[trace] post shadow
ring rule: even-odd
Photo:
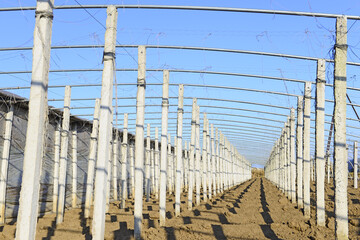
[[[213,224],[211,225],[213,230],[214,235],[217,240],[226,240],[227,238],[224,233],[222,227],[219,225],[215,225]]]
[[[261,203],[263,212],[261,214],[266,224],[264,225],[260,225],[260,227],[265,237],[271,239],[279,239],[271,228],[271,223],[273,223],[273,221],[269,213],[268,204],[266,200],[266,198],[263,183],[263,179],[261,179],[260,185],[260,189]]]

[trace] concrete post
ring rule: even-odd
[[[299,209],[303,209],[303,96],[298,96],[297,100],[297,128],[296,135],[297,141],[296,139],[297,157],[297,205]]]
[[[278,155],[277,153],[278,157],[277,156],[278,160],[278,172],[277,170],[278,174],[278,181],[277,179],[278,183],[278,187],[280,191],[281,189],[281,173],[282,169],[281,171],[282,165],[281,166],[282,162],[282,137],[280,136],[277,143],[278,143],[277,149]]]
[[[131,192],[131,197],[134,197],[135,191],[135,178],[134,180],[135,175],[134,162],[135,161],[134,156],[134,146],[133,144],[129,146],[130,169],[130,182],[131,188],[130,186]]]
[[[206,113],[203,113],[203,141],[202,160],[202,180],[203,194],[203,198],[204,202],[207,202],[207,161],[207,120]]]
[[[124,115],[123,135],[122,141],[122,145],[121,152],[122,150],[121,159],[121,198],[120,207],[121,209],[125,208],[125,203],[127,195],[127,190],[126,192],[127,186],[126,182],[127,178],[126,174],[127,172],[127,162],[128,142],[128,115],[126,112]]]
[[[135,193],[134,216],[134,239],[141,239],[142,221],[142,214],[143,182],[143,176],[144,154],[144,124],[145,102],[145,89],[146,83],[145,79],[146,73],[146,50],[145,46],[138,46],[138,77],[137,81],[138,85],[137,95],[136,112],[137,112],[136,119],[135,151]]]
[[[286,197],[287,195],[288,199],[291,199],[291,188],[290,184],[291,180],[290,175],[290,161],[291,157],[290,140],[290,118],[289,116],[286,125],[286,171],[285,175],[286,179]]]
[[[223,190],[225,191],[227,188],[227,145],[226,138],[223,133]]]
[[[303,179],[304,193],[303,191],[304,199],[304,215],[306,218],[310,218],[310,112],[311,104],[310,106],[311,96],[311,82],[306,82],[305,84],[305,88],[304,92],[305,96],[304,105],[304,118],[303,139],[304,139],[303,144]]]
[[[150,153],[150,173],[151,185],[150,194],[154,194],[155,186],[155,180],[154,163],[154,150],[155,149],[151,148]]]
[[[280,177],[279,181],[280,189],[284,194],[285,192],[285,186],[284,179],[285,181],[284,174],[285,156],[285,149],[284,145],[285,141],[285,130],[283,127],[280,139]]]
[[[119,135],[118,130],[116,130],[113,142],[112,162],[112,173],[111,178],[112,176],[113,195],[113,200],[116,201],[118,200],[118,170],[117,166],[118,156],[119,155],[118,153],[119,143],[118,145],[119,139]]]
[[[175,195],[175,185],[176,167],[177,151],[177,137],[175,134],[174,139],[174,149],[172,153],[171,169],[172,177],[171,175],[172,190]]]
[[[168,187],[169,194],[172,194],[173,189],[172,188],[172,164],[173,158],[172,160],[171,145],[171,135],[172,134],[168,133],[168,144],[167,148],[168,154],[168,159],[167,157],[168,162],[167,166],[168,180],[167,189]]]
[[[207,133],[206,138],[207,158],[207,178],[208,194],[210,201],[212,198],[212,176],[211,169],[212,165],[211,160],[211,153],[210,144],[211,146],[210,137],[210,129],[209,122],[207,119],[206,124]]]
[[[224,190],[227,190],[228,188],[228,144],[227,139],[224,135],[223,141],[224,139],[224,146],[223,144],[224,148]]]
[[[214,127],[212,123],[211,126],[211,159],[212,165],[211,170],[213,191],[213,195],[215,198],[216,194],[216,166],[215,159],[216,161],[215,150],[214,133]]]
[[[193,202],[193,195],[194,189],[193,191],[194,183],[194,163],[195,149],[196,121],[196,117],[197,99],[193,97],[192,110],[191,130],[190,148],[189,161],[189,176],[188,195],[188,210],[192,210]]]
[[[98,145],[95,180],[94,197],[94,207],[92,227],[93,240],[104,239],[105,220],[106,196],[107,173],[107,167],[110,157],[109,148],[111,139],[112,129],[111,131],[112,115],[113,78],[114,72],[115,51],[117,18],[117,11],[115,6],[108,6],[107,11],[106,29],[105,36],[104,56],[103,61],[104,65],[102,77],[101,100],[101,107],[99,117],[99,128]]]
[[[75,125],[75,129],[72,132],[72,208],[76,208],[77,206],[77,129]]]
[[[169,71],[164,69],[163,74],[163,81],[162,112],[161,138],[160,173],[160,191],[159,206],[160,226],[165,226],[166,214],[166,198],[167,176],[167,166],[168,162],[167,147],[168,122],[169,96]]]
[[[39,185],[44,142],[45,136],[45,128],[47,116],[47,95],[48,77],[50,58],[52,24],[54,0],[38,0],[37,3],[35,17],[34,42],[33,53],[32,76],[30,92],[29,104],[28,125],[26,135],[23,166],[23,179],[27,180],[22,182],[19,203],[19,207],[16,232],[16,239],[28,239],[30,240],[35,238],[36,226],[38,213]]]
[[[196,106],[196,118],[195,145],[195,173],[196,187],[195,185],[196,191],[196,206],[199,206],[200,204],[200,187],[201,183],[200,174],[200,107],[198,106]]]
[[[89,157],[88,164],[87,180],[86,185],[85,207],[84,212],[84,216],[85,218],[89,218],[90,214],[90,207],[92,202],[93,190],[94,173],[96,160],[97,148],[98,135],[99,121],[100,103],[100,99],[96,99],[95,104],[94,114],[93,118],[92,131],[90,139]]]
[[[233,185],[233,172],[234,168],[233,163],[234,158],[233,157],[233,147],[231,143],[230,144],[230,140],[229,142],[229,170],[229,187],[230,189]]]
[[[183,172],[182,176],[183,178],[181,191],[183,192],[185,189],[188,190],[188,172],[189,160],[188,156],[189,150],[189,146],[187,141],[184,141],[184,149],[183,166]]]
[[[155,130],[155,157],[154,155],[155,161],[155,170],[154,168],[155,174],[155,198],[158,199],[159,199],[159,134],[158,127],[156,127]]]
[[[183,114],[184,111],[183,108],[184,90],[184,87],[181,83],[179,86],[178,101],[177,125],[177,146],[176,151],[177,149],[176,158],[176,174],[175,195],[175,216],[179,217],[180,213],[180,205],[181,185],[181,178],[183,170],[182,161],[183,160],[182,155],[183,157],[182,150],[182,136]]]
[[[317,63],[317,69],[316,92],[316,109],[315,138],[315,153],[316,175],[316,217],[317,225],[321,226],[325,226],[325,195],[324,191],[325,185],[325,165],[324,142],[325,138],[324,137],[325,111],[325,59],[319,59]]]
[[[146,146],[145,165],[145,186],[146,202],[149,202],[150,198],[150,186],[151,188],[150,179],[150,153],[151,155],[150,148],[150,124],[147,124],[147,131]]]
[[[295,109],[293,108],[291,109],[290,122],[290,150],[291,154],[290,161],[290,167],[291,193],[291,197],[292,203],[296,203],[296,157],[295,138]]]
[[[354,188],[357,189],[358,187],[358,148],[357,150],[358,144],[356,140],[354,143],[353,150],[354,167],[353,175],[354,179]]]
[[[224,186],[224,190],[227,190],[227,165],[228,159],[227,144],[227,140],[225,136],[223,134],[223,153],[224,151],[223,156],[223,173],[224,177],[223,175]]]
[[[314,180],[314,159],[312,158],[310,158],[310,182],[313,182]]]
[[[66,174],[68,158],[68,140],[69,136],[70,114],[70,107],[71,89],[70,85],[65,87],[64,108],[62,125],[61,136],[61,144],[60,155],[59,178],[59,189],[58,206],[58,210],[56,216],[56,223],[58,224],[63,222],[63,218],[65,203],[66,181]]]
[[[219,135],[220,135],[219,146],[219,164],[220,169],[219,173],[220,177],[220,193],[222,193],[224,189],[224,185],[223,170],[223,161],[224,163],[223,158],[223,135],[220,130]]]
[[[230,154],[229,143],[227,138],[225,138],[225,143],[224,143],[226,154],[225,152],[226,159],[225,170],[226,176],[225,174],[226,178],[225,176],[226,181],[224,182],[226,182],[225,187],[226,185],[226,190],[230,189],[229,188],[229,164],[230,156],[229,156]]]
[[[0,224],[4,224],[5,222],[5,218],[6,196],[7,183],[8,173],[8,167],[10,156],[11,141],[12,129],[13,123],[14,109],[13,105],[11,105],[8,112],[6,113],[5,120],[5,127],[4,138],[2,154],[1,162],[0,183]]]
[[[216,174],[216,194],[219,194],[220,192],[220,173],[219,175],[220,169],[219,154],[219,150],[218,133],[218,128],[216,128],[215,131],[215,145],[216,149],[215,153],[216,165],[216,170],[215,168]]]
[[[54,171],[53,180],[54,178],[53,187],[53,198],[52,196],[53,203],[52,212],[55,213],[57,212],[58,197],[59,177],[59,170],[60,150],[60,142],[61,138],[60,133],[61,129],[60,120],[57,124],[54,135],[55,140],[54,149]]]
[[[118,168],[117,164],[119,157],[119,131],[116,129],[115,135],[113,143],[113,156],[112,161],[113,159],[112,166],[112,177],[113,193],[113,197],[114,201],[117,201],[119,199],[118,194]],[[125,164],[125,175],[126,173],[126,162]],[[127,153],[127,148],[126,151]]]
[[[277,186],[280,190],[280,185],[281,169],[280,171],[281,167],[281,160],[280,156],[281,152],[280,150],[281,146],[280,145],[281,141],[280,138],[279,138],[276,143],[276,178]]]
[[[113,144],[112,137],[113,139],[112,132],[112,125],[111,123],[110,143],[110,145],[108,149],[109,153],[109,157],[106,166],[107,177],[106,180],[106,200],[105,213],[109,213],[110,200],[110,196],[111,178],[111,165],[113,154]],[[111,119],[113,119],[112,117]],[[95,209],[95,206],[94,207]]]
[[[336,239],[348,239],[348,211],[347,190],[348,182],[347,173],[346,128],[346,72],[347,50],[347,20],[346,16],[337,17],[336,24],[336,38],[334,62],[334,166],[335,205],[335,235]]]
[[[330,154],[326,154],[327,169],[327,183],[330,184],[330,176],[331,172],[330,169],[331,165],[330,158]]]
[[[113,200],[116,201],[118,200],[118,169],[117,165],[118,159],[118,142],[119,134],[118,136],[118,131],[116,128],[116,130],[113,142],[113,147],[112,166],[112,177],[113,195]],[[126,169],[126,166],[125,167]]]

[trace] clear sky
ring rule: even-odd
[[[222,12],[165,10],[119,9],[117,38],[118,44],[131,44],[192,46],[234,49],[290,54],[323,58],[332,58],[336,20],[323,18]],[[147,49],[147,69],[178,69],[215,71],[250,74],[315,81],[316,77],[316,62],[310,61],[240,54],[200,51],[155,49]],[[217,108],[201,107],[201,111],[208,111],[212,123],[224,132],[244,155],[255,164],[262,164],[266,161],[276,136],[255,132],[255,125],[241,124],[244,128],[239,136],[239,130],[227,128],[223,124],[239,125],[239,123],[225,121],[245,121],[282,127],[280,122],[228,116],[222,116],[221,113],[267,118],[279,121],[285,121],[287,117],[218,108],[220,107],[241,108],[285,114],[289,114],[289,110],[284,110],[245,104],[230,103],[206,100],[199,100],[199,106],[219,106]],[[333,0],[300,0],[296,1],[282,0],[213,1],[114,1],[55,0],[55,5],[102,4],[175,5],[209,6],[282,10],[357,15],[360,11],[360,1],[354,0],[337,1]],[[52,45],[98,45],[104,43],[106,9],[55,10],[54,15]],[[303,93],[303,84],[263,79],[203,74],[179,73],[170,73],[170,83],[187,83],[228,86],[274,91],[299,95]],[[0,12],[0,24],[2,32],[0,47],[32,47],[35,11],[17,11],[15,12]],[[209,88],[185,87],[185,105],[191,105],[191,97],[208,98],[219,98],[242,101],[247,101],[291,107],[296,107],[296,98],[291,97],[243,91],[225,90]],[[51,69],[102,69],[102,48],[80,49],[55,50],[51,52]],[[0,72],[30,70],[32,62],[31,51],[0,51]],[[77,72],[75,73],[50,73],[49,85],[101,84],[101,72]],[[359,62],[360,22],[348,20],[348,61]],[[137,68],[137,49],[117,48],[116,68]],[[31,74],[0,74],[0,88],[15,86],[30,86]],[[100,97],[100,87],[72,88],[72,99]],[[34,6],[36,1],[20,0],[1,0],[0,8]],[[136,72],[117,72],[117,83],[136,83]],[[357,77],[360,68],[348,66],[348,86],[360,87]],[[136,97],[136,86],[123,86],[118,88],[118,98]],[[135,112],[134,108],[120,107],[124,105],[135,104],[135,100],[118,99],[118,113]],[[162,83],[162,72],[147,72],[147,83]],[[160,97],[162,93],[161,86],[147,86],[146,97]],[[49,88],[49,99],[62,99],[64,88]],[[73,109],[72,113],[91,120],[92,109]],[[93,106],[94,101],[74,101],[72,107]],[[327,82],[332,83],[333,64],[327,64]],[[360,103],[360,96],[357,92],[349,91],[349,96],[353,102]],[[185,124],[189,126],[191,107],[185,107]],[[28,98],[29,90],[15,90],[17,94]],[[160,107],[147,107],[146,112],[161,112]],[[148,104],[161,104],[161,99],[147,99]],[[61,108],[63,101],[52,101],[48,104]],[[184,132],[185,140],[189,140],[190,134],[189,127],[185,127]],[[177,87],[173,86],[170,91],[171,96],[177,97]],[[332,114],[332,104],[326,104],[326,114]],[[348,133],[359,136],[359,129],[349,129]],[[327,88],[326,99],[332,99],[332,90]],[[352,109],[348,108],[348,117],[356,118]],[[161,114],[147,114],[146,118],[158,118]],[[358,122],[348,121],[349,125],[360,127]],[[175,125],[171,125],[173,137],[175,134]],[[170,103],[176,105],[177,99],[171,99]],[[176,106],[172,106],[169,111],[176,112]],[[170,118],[176,118],[176,113],[171,113]],[[149,124],[161,120],[148,120]],[[169,124],[175,124],[176,120],[171,119]],[[131,114],[129,119],[135,119],[135,115]],[[280,129],[267,128],[276,132]],[[121,114],[118,119],[121,128]],[[251,137],[252,141],[244,140]]]

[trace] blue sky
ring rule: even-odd
[[[285,16],[247,13],[165,10],[119,9],[117,41],[121,44],[173,45],[222,48],[270,52],[299,55],[321,58],[331,58],[331,52],[334,42],[335,20],[311,17]],[[261,75],[315,81],[316,75],[316,62],[242,54],[181,50],[147,49],[147,69],[176,69],[218,71]],[[276,1],[140,1],[91,1],[77,0],[81,4],[187,5],[268,9],[357,15],[360,11],[360,1]],[[104,28],[97,21],[105,25],[106,9],[90,9],[91,17],[85,10],[56,10],[54,14],[52,45],[98,45],[104,43]],[[250,88],[296,94],[303,94],[303,84],[254,78],[236,77],[216,75],[181,73],[170,73],[170,83],[187,83],[229,86],[243,88]],[[14,12],[0,12],[2,35],[0,39],[0,47],[32,47],[34,23],[34,11],[18,11]],[[296,108],[296,99],[292,97],[240,91],[185,87],[185,97],[220,98],[242,101],[250,101]],[[102,48],[82,49],[52,50],[51,69],[101,69]],[[31,71],[31,51],[2,51],[0,55],[0,72],[26,70]],[[79,73],[50,73],[49,85],[101,84],[101,72]],[[264,163],[271,148],[271,144],[249,142],[234,136],[232,141],[245,156],[254,163]],[[286,117],[277,116],[224,109],[204,107],[200,110],[217,114],[208,114],[212,119],[247,121],[283,127],[281,123],[235,117],[223,116],[218,113],[225,113],[270,118],[285,122]],[[348,45],[349,43],[348,61],[359,62],[360,23],[348,20]],[[116,68],[137,68],[137,50],[117,48]],[[0,74],[0,87],[30,86],[31,74]],[[258,106],[203,100],[198,104],[206,105],[242,108],[288,114],[288,110],[275,109]],[[100,87],[72,88],[72,99],[100,97]],[[348,76],[348,86],[360,87],[357,77],[360,68],[349,66],[347,70]],[[120,83],[136,83],[136,72],[118,72],[116,80]],[[35,1],[27,1],[1,0],[0,7],[34,6]],[[118,87],[118,97],[136,97],[136,86]],[[162,83],[162,72],[147,72],[147,83]],[[162,93],[160,86],[147,86],[146,97],[160,97]],[[118,113],[135,112],[135,109],[121,108],[121,105],[135,104],[135,100],[120,99]],[[63,88],[50,88],[49,99],[63,99]],[[92,114],[92,109],[73,109],[72,113],[90,119],[86,114]],[[72,101],[72,107],[93,106],[94,101]],[[327,82],[332,83],[333,64],[327,64]],[[55,5],[78,5],[74,0],[60,1],[55,0]],[[348,91],[353,102],[360,103],[359,94],[353,91]],[[147,107],[146,112],[161,112],[160,107]],[[28,97],[28,90],[17,90],[13,93]],[[62,107],[63,101],[53,101],[48,104],[57,107]],[[160,99],[147,99],[148,104],[160,104]],[[177,96],[177,87],[173,86],[170,91],[171,96]],[[326,113],[332,114],[332,104],[326,104]],[[332,99],[332,90],[327,88],[326,99]],[[358,129],[347,129],[350,134],[359,135]],[[348,117],[356,118],[352,110],[348,107]],[[184,131],[185,139],[189,137],[189,128],[185,127]],[[160,114],[147,114],[146,118],[160,117]],[[348,125],[359,126],[358,122],[349,121]],[[231,137],[234,133],[229,130],[222,129]],[[191,99],[186,99],[184,104],[191,105]],[[177,99],[171,99],[171,104],[177,105]],[[170,108],[171,113],[177,111],[175,106]],[[190,112],[192,108],[186,107],[184,112]],[[185,113],[185,118],[191,118],[190,113]],[[214,125],[224,123],[213,120]],[[172,114],[170,118],[176,118],[176,114]],[[259,141],[255,136],[247,136]],[[122,116],[118,118],[120,125]],[[130,114],[130,119],[136,117]],[[266,141],[274,142],[272,138]],[[243,126],[252,127],[248,124]]]

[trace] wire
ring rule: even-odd
[[[76,0],[73,0],[88,14],[98,23],[106,30],[106,26],[104,25],[94,16]],[[127,48],[121,47],[128,55],[129,56],[131,57],[136,64],[138,64],[138,61],[125,49]],[[117,39],[116,41],[120,46],[121,44]]]

